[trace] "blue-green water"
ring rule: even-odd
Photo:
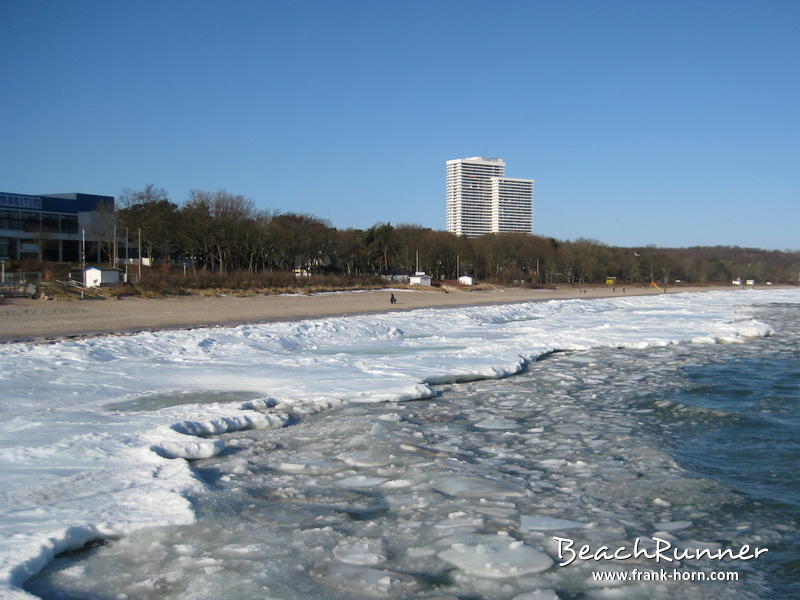
[[[637,350],[605,349],[551,354],[514,378],[443,386],[438,399],[351,406],[305,417],[289,428],[226,434],[228,453],[193,463],[209,491],[194,498],[199,520],[192,526],[153,528],[85,552],[59,558],[27,587],[44,598],[201,598],[262,599],[448,598],[497,600],[627,598],[800,598],[800,486],[800,307],[793,305],[761,306],[755,316],[775,329],[774,335],[737,344],[687,344]],[[593,581],[593,571],[661,568],[646,561],[578,562],[565,567],[538,565],[543,553],[558,563],[553,535],[573,539],[577,545],[617,547],[657,536],[679,547],[738,548],[745,544],[770,550],[754,561],[687,560],[677,567],[684,573],[736,572],[738,582],[636,582],[609,586]]]
[[[787,534],[771,546],[765,567],[775,598],[800,598],[800,536],[796,525],[800,522],[800,312],[796,306],[774,305],[763,309],[757,317],[776,328],[776,335],[743,345],[720,348],[699,365],[688,365],[680,372],[685,383],[668,398],[685,406],[718,411],[718,418],[697,418],[672,426],[669,440],[680,463],[691,473],[718,481],[747,500],[737,518],[758,522],[771,521]]]

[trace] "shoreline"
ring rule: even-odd
[[[238,400],[157,405],[130,413],[108,404],[109,399],[137,397],[152,391],[231,390],[230,380],[244,381],[243,390],[263,379],[269,386],[259,387],[259,396],[289,407],[307,407],[306,415],[368,397],[377,402],[413,399],[399,396],[438,374],[476,373],[480,379],[502,379],[523,363],[508,359],[519,343],[539,351],[579,337],[592,348],[617,347],[621,340],[644,342],[646,347],[731,335],[751,335],[749,323],[731,320],[732,308],[765,301],[766,294],[713,294],[704,298],[696,291],[732,291],[721,288],[675,288],[685,296],[664,303],[690,306],[689,314],[669,310],[667,326],[650,331],[651,312],[637,309],[638,301],[621,302],[613,309],[583,319],[588,303],[561,303],[537,306],[552,320],[533,325],[533,338],[526,322],[521,333],[492,320],[483,310],[453,328],[450,320],[431,313],[415,314],[406,306],[374,329],[371,323],[337,323],[340,327],[285,331],[284,340],[299,342],[285,362],[283,344],[263,344],[259,337],[230,353],[225,341],[249,336],[220,330],[219,343],[204,344],[206,334],[166,337],[151,340],[164,351],[153,353],[137,339],[108,337],[83,345],[5,347],[8,369],[6,405],[16,416],[6,422],[4,433],[22,449],[34,440],[42,453],[20,452],[12,455],[8,477],[18,486],[21,509],[39,506],[38,497],[27,490],[58,490],[56,509],[66,503],[66,511],[48,511],[45,516],[54,523],[9,517],[11,533],[0,558],[13,567],[0,574],[0,596],[9,589],[24,597],[23,582],[60,552],[80,547],[90,540],[125,535],[148,525],[191,522],[185,511],[194,509],[183,493],[195,484],[183,459],[208,458],[218,434],[253,428],[254,420],[239,410],[262,412],[261,427],[282,427],[270,404],[247,407]],[[369,338],[385,349],[385,337],[374,337],[389,325],[414,334],[431,332],[449,337],[441,342],[443,354],[451,354],[451,340],[463,334],[472,340],[457,360],[423,360],[397,363],[395,353],[385,352],[383,362],[365,358],[357,341]],[[314,353],[315,377],[309,377],[308,349],[316,349],[320,333],[323,347],[355,338],[351,360],[342,363],[338,354]],[[321,299],[376,295],[381,305],[388,305],[389,291],[321,295]],[[539,301],[604,296],[572,290]],[[132,505],[159,509],[156,515],[123,510]],[[56,302],[27,301],[2,306],[52,305]],[[98,515],[103,515],[102,527],[117,533],[98,536]],[[90,475],[74,483],[72,475],[77,468]],[[564,423],[573,423],[569,412],[557,411],[553,415],[566,416]],[[152,454],[130,453],[131,448],[148,448]],[[294,307],[308,298],[288,296]],[[486,352],[472,352],[485,341]],[[453,298],[448,306],[467,306]],[[798,288],[789,285],[790,293],[795,300]],[[415,351],[427,353],[424,340]],[[175,387],[176,379],[193,385]],[[64,518],[77,525],[65,529]],[[427,294],[416,302],[432,302]],[[591,371],[595,365],[575,363]],[[144,306],[153,306],[153,300],[142,300]],[[470,306],[491,306],[489,301]]]
[[[438,289],[387,289],[332,292],[308,295],[242,296],[139,298],[128,298],[121,300],[51,300],[5,299],[0,306],[0,343],[32,342],[47,343],[65,339],[114,335],[128,335],[146,331],[189,329],[208,327],[234,327],[239,325],[406,311],[427,308],[457,307],[568,299],[610,298],[662,294],[653,287],[641,286],[612,288],[598,287],[562,287],[552,290],[517,288],[499,288],[491,290],[442,292]],[[684,286],[667,289],[667,293],[715,291],[745,291],[731,286]],[[397,304],[389,304],[389,293],[395,293]]]

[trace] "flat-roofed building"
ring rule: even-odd
[[[81,262],[81,243],[84,238],[87,243],[87,260],[101,260],[99,241],[109,237],[109,229],[112,225],[115,205],[114,197],[79,193],[38,195],[0,193],[0,259],[20,260],[30,258],[61,262]]]
[[[509,232],[532,233],[533,229],[533,190],[534,180],[526,179],[502,177],[494,177],[490,179],[491,193],[491,233]]]
[[[505,162],[500,158],[475,157],[450,160],[446,162],[447,208],[447,230],[456,235],[475,237],[489,233],[519,232],[533,233],[533,180],[505,177]]]

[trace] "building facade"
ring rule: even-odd
[[[459,236],[476,237],[489,233],[516,232],[532,233],[533,229],[533,180],[510,178],[505,177],[505,162],[500,158],[476,157],[450,160],[446,162],[447,208],[447,230]]]
[[[505,162],[498,158],[470,157],[470,158],[449,160],[446,164],[447,172],[447,230],[457,235],[465,235],[469,237],[476,237],[489,232],[491,227],[491,188],[490,181],[492,177],[502,177],[505,173]]]
[[[113,228],[114,197],[79,193],[44,195],[27,195],[7,193],[0,193],[0,259],[10,260],[39,259],[57,262],[80,262],[82,245],[85,241],[86,260],[100,260],[101,240],[111,241],[109,228]]]
[[[533,180],[527,179],[500,177],[494,177],[490,179],[491,193],[491,232],[495,233],[506,232],[533,233]]]

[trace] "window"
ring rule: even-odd
[[[76,215],[61,215],[61,233],[78,233],[78,219]]]
[[[57,233],[59,230],[59,215],[55,214],[49,214],[45,213],[41,215],[41,219],[42,231],[46,232]]]
[[[19,211],[4,210],[0,210],[0,229],[14,230],[18,230],[21,228],[19,216]]]
[[[31,212],[21,211],[20,214],[22,225],[22,230],[29,232],[38,232],[40,229],[40,213],[36,212]]]

